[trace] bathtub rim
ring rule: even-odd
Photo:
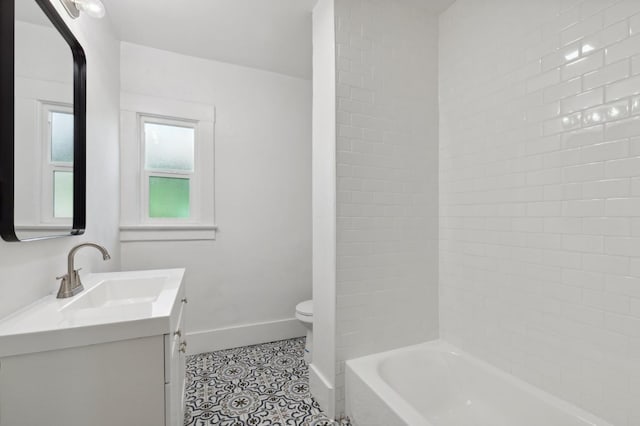
[[[355,374],[361,381],[365,383],[376,396],[386,403],[389,409],[403,421],[412,426],[435,426],[430,422],[385,381],[381,376],[378,369],[379,364],[386,359],[395,355],[425,349],[448,353],[460,357],[471,364],[503,379],[511,385],[539,398],[544,402],[587,423],[585,426],[614,426],[614,425],[576,405],[539,388],[519,378],[504,370],[500,369],[485,361],[475,357],[444,340],[439,339],[430,341],[357,358],[346,361],[346,369]],[[348,397],[348,389],[345,396]]]
[[[388,409],[407,425],[420,426],[434,426],[430,422],[380,377],[376,368],[379,353],[374,355],[354,359],[346,362],[346,375],[345,380],[346,384],[345,397],[347,408],[349,404],[348,374],[354,374],[358,380],[364,383],[371,392],[378,398],[385,403]],[[385,354],[389,354],[400,351],[407,348],[402,349],[385,352]],[[347,411],[348,416],[352,414]]]

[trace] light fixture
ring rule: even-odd
[[[75,19],[80,16],[80,12],[84,12],[90,17],[99,19],[104,17],[106,12],[104,5],[100,0],[60,0],[63,5],[71,17]]]

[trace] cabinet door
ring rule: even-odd
[[[179,351],[178,355],[179,361],[178,359],[179,379],[176,388],[179,388],[178,394],[176,399],[179,403],[179,409],[175,411],[177,411],[177,420],[179,425],[182,426],[184,423],[185,397],[186,373],[186,346],[184,351]]]
[[[0,371],[0,426],[156,426],[163,425],[165,401],[163,373],[165,359],[162,349],[163,337],[159,335],[150,337],[17,356],[2,359]]]
[[[184,303],[182,303],[181,309],[178,318],[176,329],[171,335],[165,335],[166,367],[165,375],[166,381],[165,387],[166,401],[166,426],[182,426],[184,422],[184,399],[186,364],[186,343],[184,329]]]

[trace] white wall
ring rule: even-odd
[[[443,337],[508,371],[605,418],[619,426],[640,425],[640,220],[640,100],[630,95],[640,93],[640,3],[636,1],[525,0],[459,1],[440,18],[441,166],[441,329]]]
[[[310,370],[310,381],[311,391],[325,413],[332,417],[335,415],[334,399],[336,358],[335,348],[336,324],[335,312],[336,304],[336,114],[336,60],[334,0],[319,0],[313,12],[313,177],[313,289],[314,311],[314,347],[312,364]]]
[[[432,339],[438,336],[438,262],[437,241],[438,157],[437,18],[402,1],[338,0],[336,4],[337,80],[337,316],[337,355],[339,363],[336,381],[337,413],[343,409],[344,360]]]
[[[73,245],[86,241],[94,241],[106,246],[112,254],[112,260],[105,263],[98,254],[89,250],[78,253],[76,265],[83,268],[83,273],[94,271],[114,270],[119,268],[118,220],[119,214],[118,148],[119,104],[119,57],[118,44],[113,35],[108,19],[98,21],[84,16],[73,22],[68,17],[57,0],[54,5],[68,23],[85,50],[87,57],[88,113],[87,148],[88,191],[87,198],[87,231],[85,236],[27,243],[10,243],[0,242],[0,269],[2,276],[0,283],[0,318],[58,289],[59,283],[54,279],[66,271],[66,254]]]
[[[290,334],[304,335],[304,330],[294,318],[296,304],[311,297],[311,81],[269,72],[186,56],[127,43],[121,43],[121,79],[124,92],[216,106],[215,152],[215,217],[219,230],[215,241],[169,242],[134,242],[122,244],[123,268],[128,270],[162,267],[187,267],[185,280],[190,301],[187,326],[197,347],[193,352],[219,348],[218,338],[224,334],[226,344],[246,344],[286,337]],[[269,327],[245,328],[223,331],[219,329],[284,320]]]

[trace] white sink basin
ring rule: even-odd
[[[58,300],[55,295],[50,295],[19,311],[5,318],[0,320],[0,358],[14,355],[60,349],[165,334],[171,330],[170,323],[171,314],[178,306],[184,295],[183,281],[184,269],[172,269],[168,270],[139,271],[91,274],[81,277],[85,290],[72,298]]]
[[[62,308],[63,311],[86,309],[100,309],[121,307],[126,305],[143,304],[150,304],[156,301],[164,289],[168,278],[160,276],[154,277],[131,279],[114,279],[101,281],[91,289],[81,293],[69,303]]]

